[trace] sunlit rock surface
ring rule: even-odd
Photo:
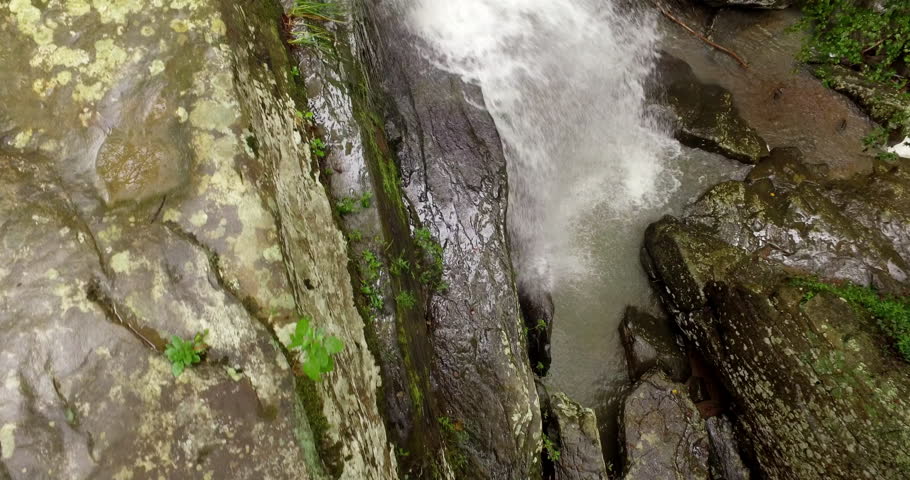
[[[266,2],[191,0],[131,2],[11,0],[0,6],[0,288],[0,475],[16,479],[99,478],[321,478],[328,470],[350,479],[394,478],[394,465],[375,399],[380,377],[365,344],[360,317],[354,309],[344,243],[333,222],[326,194],[310,170],[309,153],[295,123],[286,55],[278,30],[280,11]],[[293,322],[302,314],[346,343],[333,372],[311,390],[304,403],[285,347]],[[175,379],[161,350],[170,335],[190,336],[207,328],[211,350],[206,361]]]

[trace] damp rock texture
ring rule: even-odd
[[[721,8],[729,7],[740,8],[771,9],[781,9],[789,7],[793,2],[786,0],[702,0],[702,3],[712,7]]]
[[[459,461],[471,479],[524,479],[539,471],[540,409],[523,337],[523,327],[505,231],[507,195],[506,165],[496,128],[488,112],[477,106],[484,104],[478,88],[464,83],[459,77],[439,70],[414,46],[420,43],[408,30],[403,19],[388,2],[370,1],[366,2],[369,38],[376,88],[380,89],[387,100],[386,123],[391,144],[398,159],[406,203],[445,251],[442,259],[444,288],[438,288],[429,303],[426,321],[432,350],[432,398],[444,416],[465,426]]]
[[[286,52],[279,34],[280,10],[266,2],[166,1],[11,0],[0,7],[0,219],[0,477],[15,479],[266,478],[395,478],[395,467],[376,402],[379,378],[353,304],[344,243],[333,222],[329,201],[310,170],[309,151],[295,124]],[[295,376],[294,357],[284,346],[299,315],[309,315],[315,325],[345,341],[334,370],[316,385]],[[172,334],[187,338],[206,329],[211,348],[205,361],[175,378],[162,351]]]
[[[754,164],[768,154],[768,147],[766,143],[750,125],[741,117],[736,108],[732,94],[720,86],[701,83],[687,63],[665,53],[660,58],[657,67],[659,94],[669,106],[674,120],[676,138],[687,146],[721,154],[744,163]]]
[[[907,294],[907,263],[910,258],[910,172],[904,164],[878,164],[875,174],[849,182],[820,184],[799,164],[797,152],[781,151],[757,167],[745,182],[728,182],[716,186],[690,208],[684,219],[667,217],[651,226],[646,234],[647,267],[677,323],[692,345],[710,362],[732,397],[734,419],[741,444],[764,477],[775,479],[898,479],[910,476],[910,366],[897,355],[875,321],[865,310],[856,308],[832,294],[809,296],[791,283],[795,276],[816,275],[828,281],[846,280],[894,294]]]
[[[847,96],[856,102],[874,120],[890,131],[897,131],[904,135],[910,135],[910,100],[899,92],[884,85],[870,81],[858,73],[838,65],[822,65],[816,67],[816,74],[821,78],[826,79],[831,88]]]
[[[628,307],[619,328],[620,336],[626,355],[631,380],[635,381],[654,367],[659,367],[675,381],[683,382],[687,380],[691,372],[688,359],[682,351],[677,342],[675,333],[671,330],[670,319],[665,317],[659,318],[635,307]]]
[[[562,392],[549,393],[542,384],[538,383],[538,390],[541,400],[546,438],[550,443],[550,448],[543,447],[541,454],[547,464],[544,468],[544,478],[552,478],[558,480],[604,480],[609,478],[607,468],[604,459],[596,415],[592,409],[584,407],[575,402]]]
[[[634,385],[624,401],[621,416],[623,438],[622,447],[625,454],[624,480],[664,479],[708,479],[709,442],[704,423],[695,406],[688,397],[684,386],[669,379],[664,372],[656,369],[649,372]]]

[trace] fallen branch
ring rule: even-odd
[[[712,47],[728,55],[736,60],[743,68],[748,69],[749,67],[745,60],[744,60],[737,54],[731,50],[712,41],[687,25],[683,22],[672,15],[661,7],[658,7],[661,13],[669,19],[682,27],[690,33]]]

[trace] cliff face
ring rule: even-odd
[[[330,204],[311,167],[310,152],[295,119],[294,87],[280,31],[280,11],[267,2],[105,2],[53,1],[40,7],[27,0],[15,0],[0,7],[0,57],[9,68],[0,69],[0,271],[0,372],[1,475],[13,478],[321,478],[329,465],[343,478],[395,478],[395,463],[377,406],[378,370],[366,346],[361,318],[354,307],[344,240],[335,225]],[[335,359],[335,370],[317,384],[298,376],[286,344],[295,321],[302,315],[311,316],[315,325],[344,340],[345,348]],[[207,329],[211,348],[205,361],[175,379],[162,352],[171,335],[186,337]]]

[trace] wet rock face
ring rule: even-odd
[[[905,95],[864,78],[863,76],[849,69],[834,65],[825,65],[816,67],[816,74],[820,77],[826,79],[831,88],[849,97],[862,107],[870,117],[890,131],[896,131],[903,135],[910,135],[910,104]]]
[[[750,480],[751,472],[744,464],[739,452],[739,443],[736,439],[732,423],[724,414],[706,419],[705,423],[708,434],[711,454],[709,458],[709,465],[712,479],[733,480]]]
[[[786,0],[702,0],[706,5],[713,7],[732,7],[764,9],[781,9],[789,7],[793,2]]]
[[[555,308],[551,293],[538,290],[519,288],[519,297],[521,313],[527,333],[528,351],[528,357],[531,365],[537,375],[543,377],[548,373],[552,360],[550,348]]]
[[[405,19],[386,2],[366,1],[370,47],[377,53],[371,60],[376,85],[383,90],[389,106],[387,125],[399,164],[407,203],[444,249],[444,271],[442,276],[447,288],[432,295],[426,320],[432,346],[433,402],[439,405],[440,414],[464,426],[465,440],[460,448],[468,478],[525,479],[539,471],[540,410],[523,338],[523,327],[504,228],[507,196],[506,166],[500,141],[490,114],[476,105],[484,105],[478,89],[435,67],[414,47],[419,43],[402,23]]]
[[[709,360],[733,398],[736,425],[742,441],[765,477],[802,479],[843,478],[906,478],[910,469],[910,374],[910,367],[893,353],[873,318],[836,297],[824,293],[805,301],[805,293],[789,283],[793,275],[816,274],[831,280],[849,280],[895,293],[906,291],[910,203],[905,202],[910,180],[906,166],[884,166],[870,178],[824,186],[812,182],[803,170],[783,156],[753,172],[748,181],[719,184],[692,207],[684,220],[667,218],[651,226],[645,238],[656,282],[682,331],[703,356]]]
[[[670,330],[670,320],[665,318],[659,318],[633,307],[628,307],[624,315],[620,328],[620,335],[626,354],[631,380],[635,381],[654,367],[658,367],[670,376],[674,381],[683,382],[688,378],[690,373],[689,362],[676,342],[675,334]]]
[[[768,147],[764,140],[741,118],[734,105],[732,95],[722,87],[702,84],[695,75],[691,67],[683,61],[664,53],[657,65],[657,77],[664,96],[672,111],[675,122],[677,139],[687,146],[718,153],[745,163],[754,164],[768,154]]]
[[[267,2],[223,2],[212,0],[105,2],[15,0],[0,6],[0,259],[0,449],[0,475],[15,479],[106,478],[314,478],[331,469],[345,478],[394,478],[395,466],[376,405],[377,371],[364,342],[362,322],[353,305],[344,246],[322,188],[310,173],[308,151],[295,125],[285,50],[278,33],[278,10]],[[313,403],[303,406],[285,345],[298,314],[311,315],[315,324],[346,342],[333,373],[311,388]],[[161,350],[171,334],[186,338],[207,328],[211,348],[205,361],[175,379]]]
[[[708,479],[709,442],[705,426],[695,406],[688,397],[683,386],[671,381],[661,370],[652,370],[634,385],[625,399],[621,418],[624,435],[623,449],[625,453],[625,480],[666,478],[685,479]]]
[[[547,436],[556,443],[560,455],[554,463],[554,480],[604,480],[608,478],[595,413],[589,408],[585,408],[574,402],[561,392],[557,392],[549,397],[549,414]],[[549,454],[544,450],[543,455]]]

